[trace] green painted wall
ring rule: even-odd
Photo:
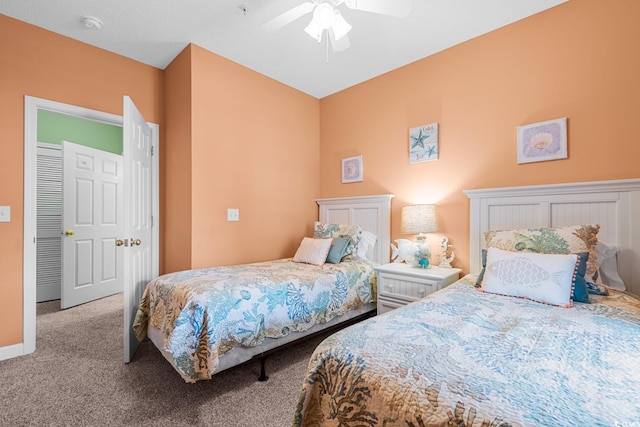
[[[60,145],[63,140],[121,155],[123,150],[123,132],[122,127],[98,122],[43,110],[38,110],[37,121],[37,141]]]

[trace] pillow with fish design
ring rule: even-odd
[[[601,225],[595,224],[586,224],[552,228],[537,228],[495,231],[489,231],[485,233],[486,247],[494,247],[509,251],[528,252],[547,254],[565,254],[585,252],[589,252],[585,277],[589,281],[596,282],[593,276],[597,276],[597,272],[595,247],[598,242],[598,233]]]
[[[590,303],[589,297],[589,293],[596,293],[591,291],[585,278],[586,266],[589,256],[589,252],[581,252],[576,254],[578,258],[578,265],[573,280],[573,291],[572,300],[575,302]],[[487,258],[487,249],[482,249],[482,268],[475,283],[475,287],[477,288],[481,287],[483,281],[486,268]]]
[[[491,247],[487,251],[487,262],[482,289],[486,292],[525,298],[542,303],[565,307],[572,307],[573,279],[576,273],[578,257],[576,254],[545,254],[522,252],[513,252]]]

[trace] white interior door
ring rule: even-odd
[[[116,241],[123,232],[123,212],[121,208],[123,199],[123,161],[122,156],[64,141],[63,146],[63,188],[62,273],[61,308],[63,309],[122,292],[124,276],[123,254],[116,250]]]
[[[124,247],[120,248],[125,252],[124,321],[124,363],[130,362],[139,344],[133,332],[132,326],[138,306],[147,283],[153,278],[152,251],[152,229],[153,225],[152,210],[153,203],[152,192],[152,130],[129,97],[125,96],[123,121],[125,169],[124,210],[125,214]]]

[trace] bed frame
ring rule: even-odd
[[[376,246],[368,253],[368,257],[380,263],[388,263],[390,258],[390,223],[391,201],[393,194],[349,197],[317,199],[316,201],[319,206],[319,222],[358,225],[377,236]],[[254,347],[238,347],[221,357],[216,373],[255,359],[261,359],[261,371],[258,381],[268,381],[265,366],[266,357],[276,351],[280,351],[285,347],[320,334],[343,328],[349,325],[363,320],[376,314],[376,303],[373,302],[360,309],[351,311],[324,324],[317,324],[304,333],[294,332],[284,337],[276,339],[266,338],[261,345]]]
[[[618,271],[629,292],[640,296],[640,179],[628,179],[590,182],[465,190],[464,193],[470,198],[470,272],[477,273],[481,270],[481,251],[485,246],[484,235],[485,231],[546,227],[559,227],[582,224],[601,224],[598,240],[618,247]]]

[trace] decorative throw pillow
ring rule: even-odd
[[[338,264],[341,260],[345,253],[348,245],[350,241],[350,237],[341,237],[337,238],[333,238],[328,255],[326,259],[326,263]]]
[[[480,287],[484,278],[486,268],[487,256],[487,249],[482,249],[481,253],[482,261],[482,268],[477,278],[475,285],[476,288]]]
[[[598,241],[597,236],[601,225],[579,225],[556,228],[537,228],[502,231],[490,231],[485,233],[486,247],[494,247],[509,251],[528,252],[548,254],[565,254],[585,252],[589,253],[585,276],[586,280],[596,282],[592,279],[597,273],[595,247]]]
[[[598,241],[595,247],[596,257],[595,263],[597,268],[598,276],[594,277],[596,285],[603,285],[607,287],[622,291],[626,290],[626,287],[618,272],[617,263],[617,258],[618,248],[615,246],[606,244],[602,242]]]
[[[314,238],[328,238],[349,237],[350,241],[345,252],[342,259],[351,259],[355,257],[355,253],[356,247],[361,238],[362,232],[362,228],[356,225],[338,224],[324,223],[316,221],[314,225]]]
[[[487,251],[487,264],[482,289],[486,292],[525,298],[539,302],[564,307],[572,307],[573,279],[576,271],[578,256],[574,254],[563,255],[559,254],[545,254],[521,252],[512,252],[490,247]]]
[[[306,237],[304,237],[293,259],[294,262],[306,263],[320,266],[325,263],[333,239],[317,239]]]
[[[364,230],[361,235],[361,239],[358,243],[356,250],[356,259],[368,259],[367,255],[369,251],[374,248],[377,240],[377,236],[374,233]]]
[[[588,289],[585,277],[586,270],[589,256],[589,252],[582,252],[576,254],[578,258],[578,263],[576,269],[576,273],[573,280],[573,291],[572,300],[576,302],[590,303],[588,293]]]
[[[589,254],[588,252],[583,252],[576,254],[578,258],[578,263],[573,280],[573,291],[572,300],[576,302],[590,303],[588,295],[589,293],[589,288],[585,278],[586,267]],[[484,276],[485,275],[487,259],[487,250],[482,248],[482,269],[476,280],[475,287],[481,287]]]

